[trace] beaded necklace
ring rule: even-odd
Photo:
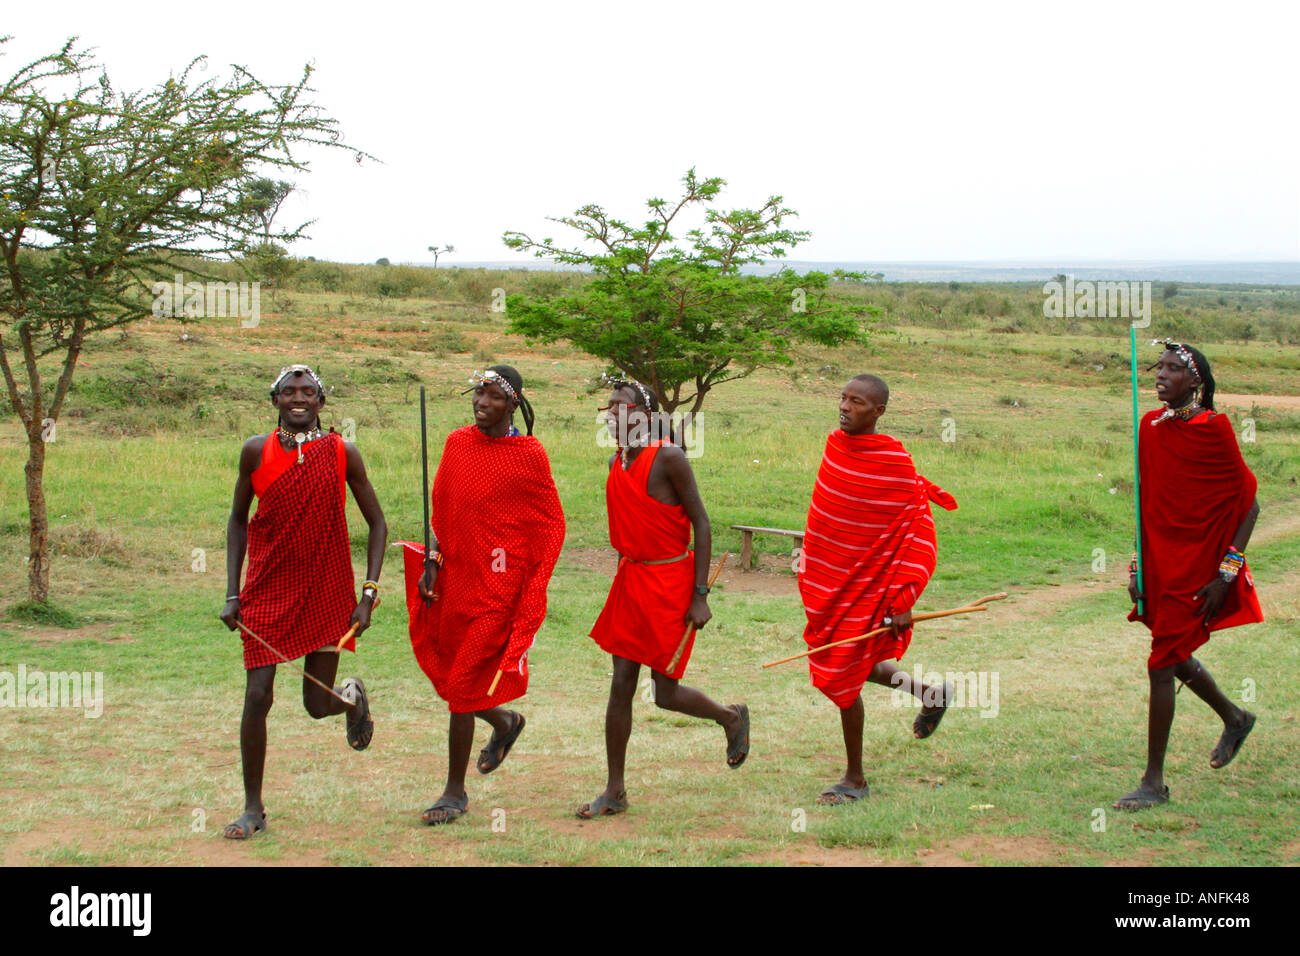
[[[1198,404],[1192,402],[1178,409],[1174,409],[1167,406],[1164,412],[1152,422],[1153,427],[1161,422],[1171,418],[1176,418],[1185,421],[1189,421],[1203,410]]]
[[[297,464],[301,465],[304,461],[303,450],[303,445],[320,438],[322,434],[321,428],[317,427],[307,432],[291,432],[280,425],[278,429],[278,436],[297,443]]]

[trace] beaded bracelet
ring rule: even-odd
[[[444,563],[444,555],[439,551],[434,551],[432,554],[428,555],[428,560],[433,562],[440,570]]]
[[[1229,583],[1234,581],[1244,565],[1244,554],[1232,546],[1224,556],[1219,567],[1219,576]]]
[[[1135,576],[1138,574],[1138,555],[1134,551],[1129,564],[1129,574]]]

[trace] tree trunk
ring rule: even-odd
[[[48,522],[43,484],[43,473],[45,462],[46,444],[43,439],[41,424],[36,422],[29,433],[29,457],[25,467],[26,479],[26,490],[30,519],[29,570],[29,600],[38,603],[47,603],[49,596],[49,555]]]

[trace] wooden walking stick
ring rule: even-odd
[[[344,646],[349,640],[355,636],[359,624],[354,623],[338,642],[336,646],[335,651],[340,653],[344,650]],[[378,608],[381,599],[377,592],[370,608],[372,612]]]
[[[270,644],[252,631],[242,621],[236,620],[237,626],[247,634],[256,640],[279,659],[283,663],[293,667],[301,673],[303,677],[313,682],[349,707],[354,706],[354,702],[349,701],[333,689],[298,665],[281,654]]]
[[[670,674],[675,670],[684,651],[691,633],[694,629],[692,625],[688,623],[674,655],[665,673]],[[708,587],[711,589],[719,576],[729,556],[729,552],[725,552],[722,556],[708,583]]]
[[[934,612],[929,612],[913,615],[913,623],[961,614],[988,610],[987,604],[993,601],[1004,599],[1008,596],[1006,592],[999,592],[958,608]],[[822,645],[795,655],[763,664],[763,669],[807,657],[830,648],[866,639],[886,632],[892,629],[892,625],[886,625],[863,634]]]

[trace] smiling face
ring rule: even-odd
[[[1191,400],[1194,389],[1200,384],[1200,380],[1174,351],[1166,349],[1155,366],[1155,386],[1158,399],[1172,408],[1181,408]]]
[[[472,408],[475,425],[490,436],[499,437],[509,433],[510,419],[515,404],[500,386],[489,382],[484,382],[475,387],[472,393]]]
[[[876,422],[886,409],[887,400],[873,383],[854,378],[846,384],[842,391],[839,406],[839,423],[841,430],[850,435],[875,434]]]
[[[285,377],[272,400],[279,413],[280,420],[283,427],[292,432],[300,432],[312,429],[318,424],[320,408],[325,404],[325,398],[318,388],[311,376],[297,371]]]

